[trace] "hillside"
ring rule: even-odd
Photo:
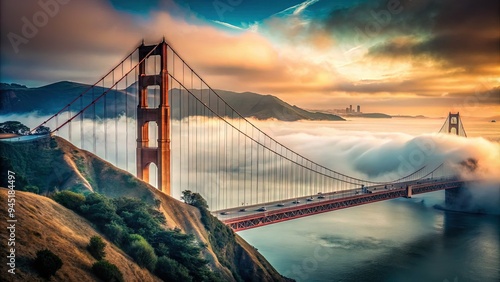
[[[79,83],[63,81],[36,88],[29,88],[14,84],[8,84],[4,83],[0,84],[0,114],[15,113],[26,113],[36,111],[42,115],[55,113],[65,106],[89,87],[89,85]],[[254,117],[260,119],[274,119],[286,121],[307,120],[344,120],[341,117],[331,114],[307,111],[296,106],[291,105],[274,96],[247,92],[243,93],[239,93],[221,90],[216,90],[221,97],[238,112],[245,117]],[[124,112],[127,106],[129,112],[133,112],[136,107],[134,97],[131,95],[127,96],[127,102],[123,91],[112,90],[107,96],[114,97],[117,93],[117,107],[118,113]],[[89,104],[92,100],[92,93],[87,93],[84,97],[83,104]],[[170,99],[179,99],[175,97],[181,93],[177,88],[169,94]],[[105,91],[101,87],[96,87],[93,94],[96,96]],[[172,118],[179,117],[176,107],[172,107]],[[191,90],[195,95],[200,96],[200,90]],[[101,117],[102,109],[98,108],[96,114]],[[135,86],[133,85],[127,89],[132,92],[135,91]],[[184,90],[182,94],[186,94]]]
[[[38,276],[29,264],[29,259],[33,259],[38,250],[49,249],[59,256],[63,262],[63,266],[52,279],[52,281],[74,281],[77,276],[79,281],[98,281],[97,277],[91,271],[92,264],[96,261],[86,249],[90,237],[100,234],[93,228],[89,222],[73,212],[46,197],[26,192],[16,191],[16,215],[18,219],[15,232],[16,236],[16,275],[7,274],[7,267],[6,263],[1,264],[2,281],[46,281]],[[126,254],[106,239],[107,246],[106,253],[106,258],[118,267],[129,281],[161,281],[161,280],[140,267]],[[8,189],[0,188],[0,199],[2,203],[7,203],[7,193]],[[3,243],[7,241],[8,232],[0,232],[0,238]],[[0,214],[7,215],[7,204],[1,204]]]
[[[7,144],[0,142],[0,158],[3,167],[8,167],[17,173],[16,184],[19,189],[33,184],[38,187],[40,194],[48,195],[57,191],[68,189],[81,192],[97,192],[113,198],[122,197],[130,197],[142,200],[153,205],[158,205],[161,212],[165,215],[167,228],[179,228],[184,232],[194,235],[198,241],[207,244],[207,248],[203,249],[203,257],[209,261],[209,267],[227,281],[236,281],[240,278],[244,281],[286,281],[257,251],[236,234],[230,235],[234,237],[223,249],[212,245],[209,239],[210,235],[201,220],[200,211],[196,208],[178,201],[158,191],[148,184],[137,179],[129,173],[114,167],[103,160],[85,151],[79,149],[63,139],[57,137],[38,141]],[[85,240],[77,235],[97,231],[91,230],[82,232],[80,225],[74,227],[73,221],[85,222],[84,218],[79,218],[76,214],[58,205],[48,198],[27,194],[41,204],[26,206],[27,217],[37,222],[39,213],[46,218],[47,222],[54,221],[53,216],[61,219],[60,225],[62,229],[53,229],[63,238],[76,238],[78,245],[71,241],[65,243],[64,252],[71,253],[73,248],[69,245],[81,247],[84,241],[88,242],[89,236],[85,235]],[[46,234],[47,238],[52,238],[51,229],[46,230],[40,225],[26,224],[26,243],[33,241],[32,237],[39,233]],[[74,265],[82,271],[88,271],[89,264],[83,259]],[[229,259],[223,266],[216,253],[225,253]],[[46,205],[55,207],[50,214],[41,211]],[[65,222],[65,214],[71,214],[75,217],[67,219],[72,222]],[[7,179],[4,171],[1,171],[2,179]],[[216,234],[211,234],[216,237],[223,237]],[[29,252],[28,256],[35,254]],[[19,202],[24,205],[20,198]],[[61,278],[57,281],[66,280]]]

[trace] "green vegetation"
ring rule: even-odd
[[[9,133],[21,135],[28,135],[30,130],[27,126],[18,121],[5,121],[7,122],[0,123],[0,133]]]
[[[74,192],[65,190],[65,191],[60,192],[53,195],[53,199],[57,202],[66,207],[73,210],[77,210],[85,201],[85,196]]]
[[[177,262],[177,261],[165,256],[161,256],[158,260],[155,273],[158,277],[165,281],[178,281],[191,282],[192,278],[189,274],[187,268]]]
[[[29,186],[35,186],[39,188],[37,193],[44,194],[52,192],[60,187],[61,183],[64,183],[73,173],[70,167],[64,165],[63,152],[57,146],[57,142],[45,139],[31,142],[11,143],[0,142],[0,161],[4,167],[16,173],[16,189],[22,190]],[[1,186],[6,187],[5,177],[1,177],[0,182]],[[0,172],[0,174],[8,173],[6,169]],[[51,148],[53,142],[56,143],[55,148]]]
[[[37,194],[39,193],[39,188],[36,186],[32,185],[28,185],[23,187],[20,189],[22,191],[29,192]]]
[[[197,193],[192,193],[189,189],[182,192],[182,198],[185,202],[198,208],[201,214],[201,220],[205,227],[209,233],[209,240],[218,259],[223,265],[230,269],[234,277],[239,281],[247,280],[242,278],[239,271],[241,271],[234,263],[233,259],[235,256],[237,243],[235,239],[235,234],[230,228],[218,220],[209,212],[207,202]]]
[[[96,276],[106,282],[120,282],[124,281],[123,276],[123,275],[116,265],[113,264],[105,260],[100,260],[92,265],[92,270]]]
[[[129,240],[130,244],[128,248],[128,253],[132,256],[139,266],[144,267],[151,271],[154,271],[157,260],[157,257],[153,248],[143,237],[139,235],[133,234]]]
[[[113,201],[116,208],[116,214],[122,219],[124,223],[132,233],[138,234],[145,238],[148,241],[152,241],[154,235],[163,229],[161,225],[166,223],[165,218],[161,212],[151,206],[140,200],[131,198],[118,198]]]
[[[191,192],[190,190],[184,190],[186,191],[182,191],[182,194],[181,199],[186,203],[194,206],[198,208],[201,208],[208,209],[208,205],[206,201],[200,194]]]
[[[58,256],[48,249],[37,251],[35,260],[33,262],[34,267],[42,277],[47,278],[47,279],[54,275],[62,266],[63,264],[61,260]]]
[[[198,255],[200,253],[201,249],[199,245],[192,234],[183,234],[177,228],[176,230],[165,230],[157,233],[154,238],[152,244],[156,251],[158,256],[167,256],[177,261],[189,270],[191,275],[198,281],[203,279],[203,277],[210,274],[205,266],[207,261],[202,258]]]
[[[119,246],[123,246],[125,243],[129,235],[128,236],[128,231],[127,227],[117,222],[112,222],[110,223],[105,225],[102,229],[104,233],[108,235],[112,242]]]
[[[120,217],[116,213],[116,207],[111,200],[103,195],[96,193],[90,193],[85,198],[85,202],[79,208],[79,210],[85,217],[98,226],[103,226],[109,222],[122,221]]]
[[[141,266],[164,277],[176,277],[182,280],[169,280],[173,281],[220,281],[217,275],[210,271],[207,265],[207,261],[201,257],[201,248],[199,243],[192,234],[182,234],[179,229],[171,230],[164,227],[166,221],[164,215],[155,207],[137,199],[123,197],[111,199],[97,193],[92,193],[84,195],[69,191],[54,193],[51,197],[56,201],[82,215],[90,221],[109,238],[127,253]],[[206,203],[204,199],[195,196],[196,203]],[[172,269],[166,274],[165,269]],[[99,251],[98,244],[94,243]]]
[[[90,238],[89,246],[88,244],[87,249],[89,252],[95,259],[100,260],[104,258],[106,254],[105,252],[105,248],[107,244],[103,241],[101,237],[97,236],[94,236]]]

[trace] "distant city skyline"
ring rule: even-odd
[[[224,1],[152,0],[139,3],[134,1],[100,0],[77,1],[45,0],[20,2],[1,1],[1,50],[0,81],[24,84],[33,87],[64,80],[93,84],[143,39],[149,43],[159,42],[164,36],[213,88],[242,92],[247,91],[275,95],[288,102],[305,108],[330,109],[345,105],[356,104],[362,99],[364,111],[416,115],[443,116],[450,111],[459,111],[469,116],[494,116],[500,114],[500,55],[498,51],[500,40],[498,1],[477,2],[388,0],[329,1],[323,0],[291,1]]]

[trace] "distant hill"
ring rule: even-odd
[[[365,118],[392,118],[392,116],[386,114],[380,113],[358,113],[360,114],[353,115],[353,116]]]
[[[0,86],[0,114],[13,113],[23,113],[37,111],[41,114],[54,114],[60,109],[88,88],[88,85],[71,82],[60,82],[36,88],[29,88],[13,84],[2,83]]]
[[[202,250],[203,257],[209,261],[210,268],[218,273],[227,281],[290,281],[279,274],[256,249],[251,246],[239,236],[230,231],[232,241],[221,246],[212,243],[211,238],[222,238],[226,229],[209,232],[202,222],[200,211],[196,208],[178,201],[162,193],[150,185],[136,178],[131,174],[114,166],[89,152],[79,149],[64,139],[57,137],[52,137],[30,142],[8,143],[0,143],[0,161],[3,167],[16,171],[16,185],[17,189],[31,185],[38,186],[40,194],[45,195],[64,190],[70,190],[84,193],[97,192],[111,198],[128,197],[138,199],[150,204],[159,205],[159,210],[165,215],[167,228],[180,228],[183,232],[194,235],[196,239],[208,246]],[[18,191],[15,204],[19,203],[17,214],[22,220],[16,234],[20,240],[17,246],[24,261],[33,258],[37,250],[47,246],[64,260],[64,266],[52,281],[75,281],[76,277],[89,277],[86,281],[98,281],[90,276],[91,256],[84,250],[89,238],[97,232],[86,219],[63,207],[48,198]],[[119,267],[128,281],[153,281],[158,279],[146,270],[138,267],[124,253],[108,242],[113,251],[109,259]],[[26,263],[19,266],[22,279],[12,281],[38,281]],[[1,177],[0,186],[7,186],[5,169],[0,172]],[[0,201],[7,203],[5,189],[0,189]],[[7,232],[0,232],[0,239],[6,241]],[[0,209],[4,215],[7,205],[5,204]]]
[[[252,116],[258,119],[268,119],[273,118],[285,121],[310,120],[344,120],[344,119],[336,115],[318,112],[313,112],[302,109],[294,105],[293,106],[274,96],[270,95],[265,95],[249,92],[239,93],[221,90],[215,90],[228,104],[232,106],[241,114],[246,117]]]
[[[393,116],[382,113],[351,113],[347,114],[342,114],[341,116],[345,118],[372,118],[376,119],[387,118],[392,118]]]
[[[0,114],[15,113],[24,113],[37,111],[41,114],[54,114],[87,89],[89,85],[73,82],[63,81],[36,88],[28,88],[22,85],[1,83],[0,88]],[[221,90],[215,90],[226,102],[238,112],[245,117],[254,117],[258,119],[270,119],[274,118],[278,120],[288,121],[307,120],[344,120],[343,118],[332,114],[308,111],[289,104],[274,96],[247,92],[243,93],[239,93]],[[117,94],[117,104],[118,112],[124,112],[127,104],[129,112],[134,111],[136,107],[134,97],[131,95],[125,96],[123,90],[111,90],[107,97],[114,97],[115,93]],[[104,88],[96,87],[93,93],[88,93],[84,96],[83,103],[87,104],[91,102],[92,98],[104,92]],[[175,90],[170,93],[171,100],[175,95],[179,95],[180,91]],[[128,88],[129,91],[134,91],[137,87],[133,85]],[[200,90],[192,90],[193,94],[200,95]],[[102,109],[97,109],[97,115],[102,116]],[[176,116],[174,106],[172,116]]]

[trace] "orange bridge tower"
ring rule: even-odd
[[[137,146],[136,151],[137,177],[147,182],[149,181],[149,164],[154,163],[157,167],[157,171],[158,189],[168,195],[171,195],[170,178],[170,160],[171,156],[170,147],[170,112],[168,86],[167,53],[167,45],[164,40],[158,45],[153,45],[147,46],[143,44],[139,47],[139,61],[141,62],[138,74],[138,94],[139,96],[137,110]],[[160,100],[158,107],[151,107],[148,104],[148,86],[159,86],[160,90]],[[160,60],[160,73],[150,74],[146,74],[146,59],[151,56],[159,56]],[[156,122],[158,133],[157,147],[149,147],[149,122]]]

